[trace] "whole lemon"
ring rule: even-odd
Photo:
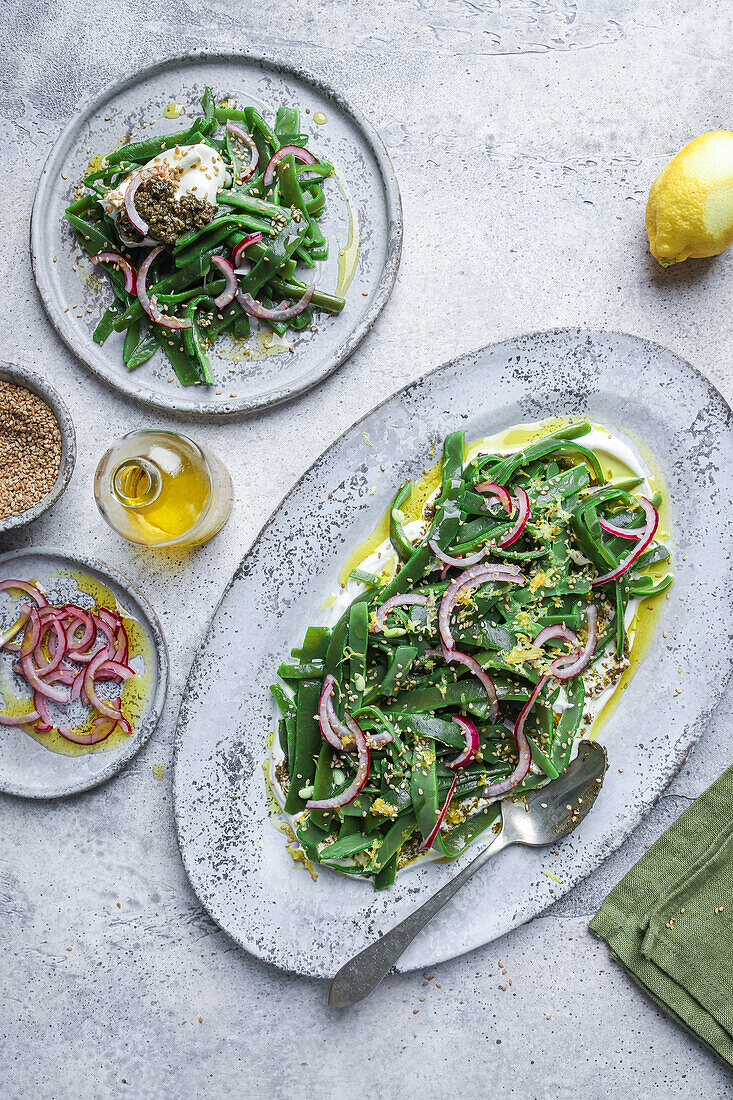
[[[687,259],[717,255],[733,244],[733,131],[715,130],[701,135],[689,143],[672,158],[652,184],[646,209],[646,227],[652,254],[664,267]]]

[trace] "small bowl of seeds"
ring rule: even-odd
[[[55,503],[66,488],[73,472],[76,456],[76,442],[74,426],[67,406],[55,390],[43,379],[22,367],[0,361],[0,534],[24,526],[37,518]]]

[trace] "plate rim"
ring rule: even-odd
[[[33,278],[46,315],[57,335],[73,356],[98,378],[123,395],[147,406],[184,417],[218,420],[245,415],[272,408],[297,398],[329,377],[346,362],[372,329],[392,293],[400,265],[404,226],[400,189],[391,159],[377,130],[361,111],[330,83],[300,67],[246,48],[241,51],[191,51],[162,58],[112,82],[86,97],[58,134],[43,164],[34,195],[29,228],[29,245]],[[75,134],[76,129],[106,100],[158,75],[170,65],[193,67],[202,62],[235,64],[249,61],[277,73],[285,73],[314,88],[349,117],[364,138],[378,166],[387,204],[387,256],[370,304],[360,323],[355,327],[318,372],[305,375],[296,385],[275,391],[262,401],[228,400],[217,405],[166,398],[146,385],[126,389],[118,379],[97,365],[89,353],[79,349],[63,330],[61,317],[47,298],[43,271],[40,211],[48,197],[53,181],[51,169],[58,153]]]
[[[283,973],[313,978],[317,976],[282,964],[238,937],[223,924],[199,894],[193,866],[189,865],[181,839],[178,804],[178,764],[183,738],[182,717],[193,689],[193,673],[208,643],[221,607],[240,574],[253,549],[282,507],[287,503],[302,481],[344,437],[395,398],[406,393],[440,371],[456,366],[459,362],[508,343],[568,335],[576,337],[619,336],[644,346],[650,346],[672,355],[695,375],[719,398],[733,421],[733,407],[714,383],[697,367],[675,351],[658,341],[617,329],[587,328],[580,326],[557,326],[552,328],[512,334],[461,353],[431,368],[391,393],[351,423],[332,440],[297,479],[274,508],[250,543],[217,602],[189,669],[182,693],[175,725],[172,765],[173,771],[172,792],[174,827],[180,857],[189,882],[199,903],[228,937],[249,954]],[[640,805],[637,823],[624,828],[617,842],[607,843],[597,861],[576,879],[573,886],[560,896],[565,896],[597,870],[637,830],[679,773],[688,756],[700,739],[700,732],[674,758],[668,774],[658,790]],[[492,937],[480,944],[456,951],[450,948],[435,957],[430,964],[422,963],[403,967],[399,960],[394,968],[396,973],[411,973],[423,969],[425,965],[437,965],[484,948],[497,937]],[[728,687],[733,681],[733,660],[725,677],[717,686],[714,701],[697,715],[695,725],[702,729],[718,708]],[[541,908],[510,928],[506,935],[547,911],[560,898],[549,898]],[[476,855],[482,849],[476,845]]]
[[[0,565],[31,555],[49,555],[95,571],[113,581],[122,591],[131,594],[144,612],[153,639],[158,671],[158,683],[152,699],[150,712],[145,722],[120,754],[110,761],[99,773],[60,789],[46,792],[15,785],[7,786],[1,781],[0,794],[21,798],[44,801],[72,796],[94,788],[116,775],[132,760],[152,736],[160,720],[167,695],[169,668],[169,658],[166,640],[157,614],[139,589],[114,567],[110,567],[97,559],[83,554],[70,553],[56,546],[42,546],[17,548],[0,554]]]

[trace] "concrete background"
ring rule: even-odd
[[[95,791],[57,804],[32,804],[1,797],[0,1095],[7,1097],[402,1097],[642,1098],[733,1098],[733,1079],[725,1068],[645,998],[586,930],[605,894],[656,837],[731,761],[727,699],[680,776],[633,838],[563,904],[501,941],[436,969],[427,988],[419,974],[387,980],[367,1004],[342,1016],[326,1009],[326,985],[281,975],[241,953],[199,908],[181,868],[172,826],[170,761],[180,692],[200,635],[224,585],[252,538],[286,490],[332,439],[368,408],[423,371],[462,351],[520,332],[566,324],[624,330],[662,342],[697,365],[731,400],[733,389],[730,349],[732,255],[661,271],[647,254],[643,215],[648,186],[671,154],[699,132],[730,125],[730,20],[704,4],[633,0],[322,0],[187,3],[175,0],[156,10],[143,0],[9,0],[3,37],[0,355],[45,373],[65,395],[77,423],[80,456],[64,502],[25,534],[0,540],[0,547],[62,543],[113,563],[139,584],[161,616],[171,649],[172,681],[164,719],[151,742],[121,776]],[[100,520],[92,502],[92,472],[106,444],[125,430],[168,422],[113,393],[74,362],[47,324],[30,275],[27,226],[35,185],[46,154],[79,99],[131,68],[194,47],[251,49],[293,62],[340,87],[372,120],[392,153],[406,212],[403,263],[394,294],[376,328],[346,366],[316,392],[264,416],[220,426],[190,425],[191,434],[227,457],[239,491],[232,520],[215,542],[183,559],[124,546]],[[513,983],[501,991],[500,959]],[[152,763],[165,764],[165,779],[155,781]]]

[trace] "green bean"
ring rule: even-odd
[[[99,268],[107,274],[120,307],[110,306],[95,329],[95,339],[101,344],[115,331],[126,332],[121,356],[128,369],[137,369],[160,346],[170,359],[183,385],[214,382],[214,372],[209,354],[215,336],[231,325],[238,340],[250,336],[251,320],[244,311],[224,311],[223,324],[201,331],[196,309],[186,303],[220,295],[221,280],[206,280],[211,257],[217,254],[228,260],[242,237],[259,232],[263,240],[248,245],[246,261],[252,268],[239,279],[242,292],[257,295],[264,305],[298,301],[308,288],[298,277],[298,264],[312,269],[328,256],[328,243],[318,223],[329,197],[322,182],[333,174],[333,164],[324,160],[308,165],[297,164],[290,153],[273,161],[274,179],[265,187],[263,178],[274,153],[289,146],[306,146],[309,136],[301,131],[298,107],[279,106],[274,131],[254,106],[217,108],[212,89],[206,85],[200,98],[201,112],[187,129],[130,142],[104,156],[101,167],[87,173],[82,182],[88,192],[66,207],[66,218],[86,252],[111,251],[130,256],[135,267],[146,253],[133,251],[119,233],[116,214],[107,215],[98,202],[143,165],[168,149],[202,143],[219,152],[225,167],[224,184],[216,189],[216,217],[181,234],[158,258],[159,278],[147,293],[166,306],[184,304],[183,312],[193,323],[182,335],[158,333],[139,338],[140,321],[148,323],[141,305],[125,292],[122,273],[111,264]],[[313,327],[313,309],[335,314],[345,307],[345,298],[320,288],[313,291],[311,304],[286,322],[259,321],[282,336],[289,328],[297,333]],[[250,163],[233,134],[224,127],[231,121],[248,129],[258,150],[259,163],[249,179],[242,183],[242,169]]]
[[[369,770],[364,777],[364,746],[347,745],[341,753],[315,731],[312,717],[306,731],[317,799],[335,799],[336,809],[307,813],[302,843],[310,858],[350,875],[372,877],[376,889],[391,886],[398,868],[415,857],[418,842],[430,839],[435,853],[453,859],[497,823],[500,804],[481,805],[485,787],[512,775],[520,760],[513,730],[537,683],[543,687],[524,720],[533,769],[506,792],[515,798],[559,777],[568,767],[583,726],[585,690],[582,671],[564,682],[552,674],[553,661],[573,652],[576,642],[563,633],[536,647],[534,641],[544,626],[560,625],[579,634],[577,645],[591,645],[591,665],[608,656],[614,660],[602,675],[616,678],[629,645],[625,624],[629,598],[657,597],[672,581],[670,573],[658,580],[644,570],[669,558],[669,548],[654,540],[629,570],[601,588],[596,579],[628,557],[628,541],[605,532],[600,517],[609,513],[620,526],[640,528],[643,522],[637,496],[642,480],[636,476],[605,482],[596,453],[573,442],[591,428],[586,420],[539,439],[511,455],[485,455],[465,465],[463,433],[450,434],[444,443],[440,490],[426,535],[414,547],[405,536],[401,508],[411,498],[411,482],[404,482],[389,505],[390,541],[397,569],[388,584],[359,566],[350,575],[368,586],[346,609],[333,629],[323,662],[301,648],[279,667],[282,679],[297,690],[299,709],[304,684],[313,684],[308,713],[315,714],[316,689],[326,675],[334,675],[333,703],[340,720],[351,715],[365,733]],[[443,549],[465,554],[471,544],[490,550],[490,559],[519,570],[522,584],[480,577],[475,585],[458,591],[452,583],[466,567],[458,562],[443,580],[437,577],[433,540]],[[515,494],[520,485],[530,494],[530,518],[509,547],[495,545],[516,519],[485,512],[485,497],[473,488],[488,473]],[[447,591],[459,597],[449,616],[454,650],[446,646],[445,617],[437,612]],[[378,607],[403,592],[416,599],[377,618]],[[592,603],[600,620],[597,638],[584,641]],[[292,789],[307,775],[300,767],[287,795],[293,807],[303,805]],[[342,805],[347,788],[353,793],[358,757],[362,771],[357,797]],[[298,729],[292,739],[284,717],[289,760],[298,749]],[[467,742],[467,718],[477,727]],[[280,127],[294,122],[281,115]]]
[[[412,494],[412,483],[408,481],[401,486],[390,505],[389,516],[389,534],[392,545],[400,560],[404,562],[411,558],[415,548],[405,534],[402,521],[403,517],[400,511],[402,507],[410,498]]]
[[[152,357],[158,348],[158,342],[154,333],[148,331],[139,341],[135,347],[126,363],[127,368],[131,371],[136,369],[145,362]],[[127,332],[134,331],[139,322],[135,321],[129,327]]]

